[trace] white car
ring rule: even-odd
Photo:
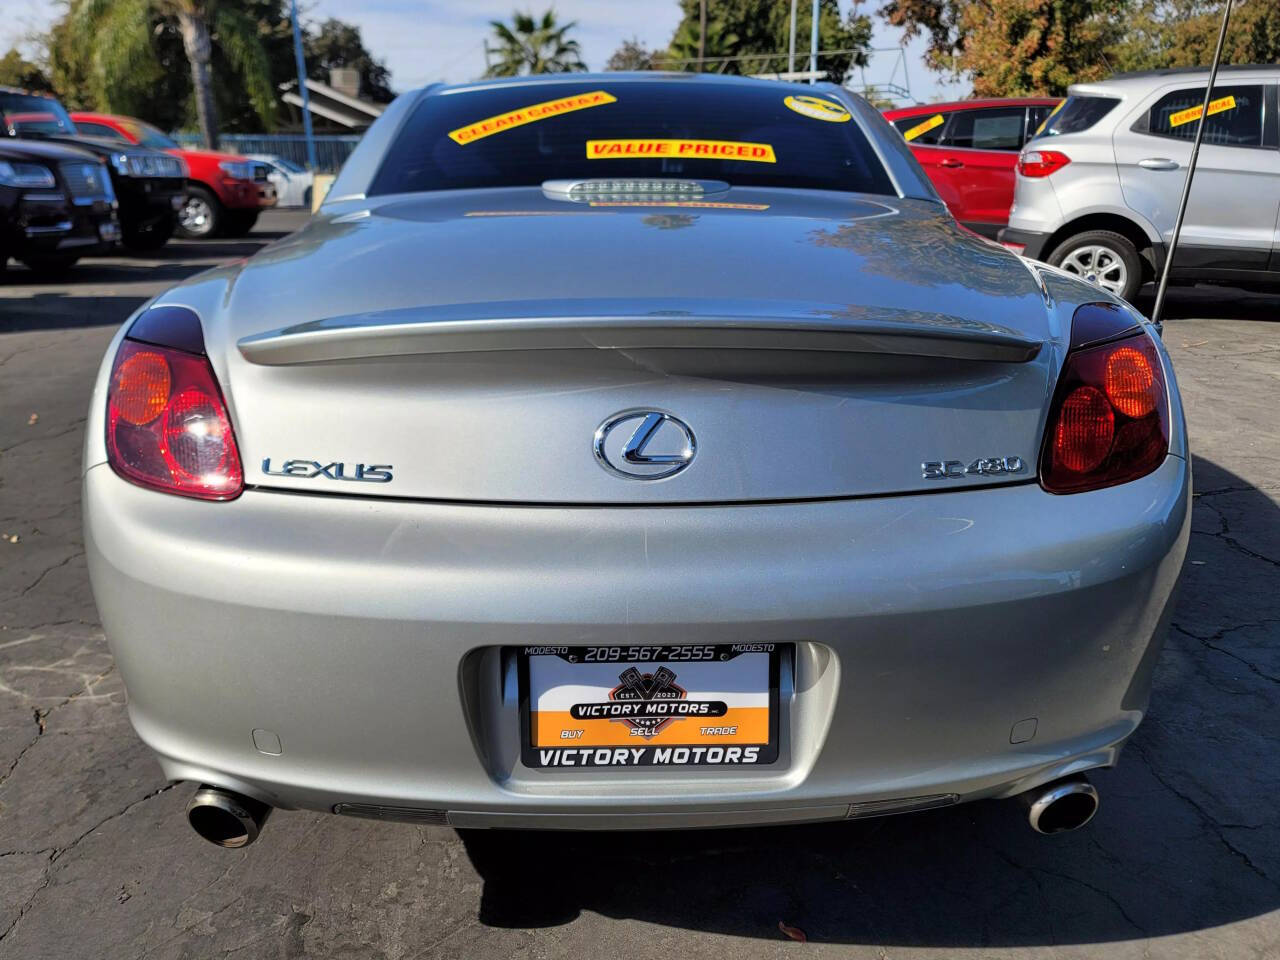
[[[1050,263],[1130,301],[1162,269],[1205,97],[1207,70],[1178,68],[1123,75],[1104,82],[1070,86],[1068,99],[1020,153],[1013,208],[1000,240],[1014,252]],[[1207,124],[1171,278],[1174,283],[1220,283],[1274,290],[1280,279],[1280,252],[1275,228],[1280,210],[1280,141],[1275,118],[1280,65],[1222,67],[1208,107]]]
[[[278,198],[277,207],[310,207],[313,187],[314,174],[292,161],[275,155],[255,154],[247,154],[248,158],[265,163],[269,166],[268,179],[275,186]]]

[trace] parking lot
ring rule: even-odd
[[[92,377],[117,325],[149,296],[199,269],[248,254],[301,224],[304,214],[277,212],[245,240],[171,244],[154,257],[86,261],[60,283],[33,285],[17,266],[0,288],[0,958],[147,957],[771,957],[803,951],[842,957],[1142,957],[1231,958],[1280,956],[1280,433],[1275,401],[1280,392],[1280,298],[1204,289],[1174,291],[1164,336],[1178,368],[1195,456],[1194,529],[1175,622],[1159,668],[1151,711],[1116,768],[1096,775],[1102,809],[1087,829],[1049,839],[1032,833],[1015,804],[990,802],[911,816],[821,826],[648,834],[458,834],[447,828],[371,822],[305,812],[276,812],[256,845],[241,851],[220,850],[195,837],[182,815],[193,785],[169,785],[127,723],[123,688],[96,618],[85,569],[78,501],[82,433]]]

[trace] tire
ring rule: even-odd
[[[50,254],[42,256],[34,256],[23,258],[22,262],[34,273],[40,278],[54,278],[62,276],[79,260],[79,256],[64,254]]]
[[[135,252],[147,252],[157,250],[164,246],[173,235],[175,227],[175,220],[173,216],[169,216],[145,226],[125,222],[121,222],[121,242],[124,247]]]
[[[177,234],[186,239],[206,239],[218,236],[224,225],[226,218],[226,212],[215,195],[206,188],[193,184],[188,186],[184,202],[177,215]]]
[[[222,230],[224,236],[236,238],[245,236],[252,230],[258,219],[259,214],[258,210],[248,211],[225,211]]]
[[[1074,235],[1055,248],[1046,260],[1049,264],[1071,273],[1128,301],[1132,301],[1140,290],[1144,279],[1142,258],[1133,243],[1121,234],[1104,230],[1092,230]]]
[[[305,188],[303,196],[303,207],[309,214],[312,209],[313,189],[311,186]]]

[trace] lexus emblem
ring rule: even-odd
[[[649,410],[629,410],[615,415],[599,426],[594,435],[594,454],[601,466],[616,476],[633,480],[657,480],[673,476],[690,466],[696,452],[696,441],[690,428],[679,419],[664,412]]]

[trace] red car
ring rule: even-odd
[[[177,233],[188,238],[204,238],[222,235],[234,237],[246,235],[256,223],[260,210],[276,203],[276,188],[268,181],[268,165],[233,154],[184,148],[155,127],[130,117],[76,111],[71,116],[78,130],[85,134],[158,149],[182,158],[190,169],[186,197],[178,214]]]
[[[1015,169],[1020,150],[1059,103],[1062,98],[1025,98],[1017,99],[977,99],[890,109],[883,114],[911,145],[912,151],[956,219],[969,229],[994,239],[1001,228],[1006,227],[1014,195]]]

